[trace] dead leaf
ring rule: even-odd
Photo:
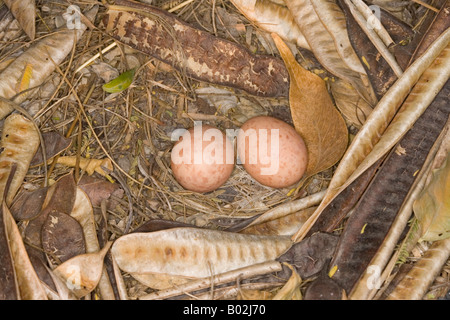
[[[17,281],[15,272],[14,263],[11,255],[11,251],[7,234],[7,226],[8,221],[5,221],[5,214],[3,213],[3,209],[1,209],[0,220],[0,259],[1,263],[0,274],[0,300],[16,300],[20,299],[20,295]]]
[[[447,159],[441,168],[437,169],[432,172],[432,178],[429,184],[421,193],[418,198],[414,203],[413,207],[414,213],[419,221],[422,234],[421,240],[430,241],[442,240],[446,238],[450,237],[450,159],[450,153],[448,153]]]
[[[120,269],[126,272],[145,274],[151,273],[175,275],[189,277],[202,278],[274,259],[288,249],[291,244],[289,237],[247,235],[222,231],[193,228],[173,228],[149,233],[133,233],[122,236],[114,242],[111,252]]]
[[[308,150],[309,159],[306,176],[310,176],[329,168],[338,162],[344,153],[348,143],[348,136],[347,127],[344,120],[334,106],[325,85],[325,82],[318,76],[302,68],[296,61],[290,50],[278,35],[272,34],[276,44],[285,63],[290,75],[290,82],[289,97],[291,112],[295,128],[304,139]]]
[[[351,85],[352,84],[340,79],[336,79],[338,80],[330,82],[330,89],[334,99],[336,106],[343,116],[348,124],[352,125],[356,128],[360,128],[364,123],[372,111],[372,107],[364,100],[361,97]]]
[[[48,300],[45,292],[29,258],[18,227],[4,201],[2,203],[2,208],[3,220],[5,224],[5,227],[15,270],[15,275],[17,279],[17,283],[20,293],[20,298],[24,300]]]
[[[100,244],[97,235],[96,222],[94,216],[93,208],[90,200],[87,194],[79,187],[77,186],[75,202],[70,216],[74,218],[81,226],[83,231],[85,244],[87,253],[92,253],[100,250]],[[100,279],[98,286],[102,299],[114,299],[114,294],[106,270],[104,270]]]
[[[43,187],[32,191],[24,190],[16,197],[11,205],[10,209],[11,213],[16,220],[30,220],[36,217],[41,211],[43,207],[49,187]]]
[[[68,260],[53,270],[56,275],[65,282],[66,286],[79,298],[85,296],[96,288],[102,275],[103,269],[103,261],[106,254],[111,246],[112,242],[108,242],[100,251],[93,253],[88,253],[76,256]]]
[[[283,264],[286,266],[292,271],[291,276],[285,284],[277,293],[272,299],[273,300],[300,300],[302,299],[302,295],[300,291],[300,285],[302,284],[302,280],[298,273],[295,270],[290,264],[286,263]]]
[[[46,253],[48,258],[52,265],[58,265],[75,256],[82,254],[86,252],[85,242],[81,225],[73,218],[67,214],[54,210],[49,213],[41,231],[42,247]]]
[[[84,175],[78,183],[78,187],[84,191],[88,197],[93,207],[100,207],[102,201],[110,199],[110,195],[115,195],[120,198],[123,193],[123,191],[118,183],[112,183],[103,179],[99,179],[91,176]]]
[[[58,179],[58,181],[48,189],[41,213],[35,218],[29,221],[25,228],[24,234],[27,242],[41,248],[41,230],[46,220],[49,213],[53,211],[56,211],[67,214],[71,213],[75,199],[76,185],[71,171],[70,173],[65,175]]]
[[[22,28],[32,41],[35,39],[35,21],[36,13],[35,0],[4,0],[4,2],[9,8],[12,13],[19,23]]]
[[[69,148],[72,142],[72,139],[63,136],[57,132],[51,131],[53,132],[48,132],[42,133],[42,137],[45,145],[46,157],[47,161],[51,159]],[[41,145],[36,152],[29,166],[35,166],[42,165],[44,160],[43,159],[43,154],[42,156]]]

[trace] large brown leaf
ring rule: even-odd
[[[320,77],[304,69],[298,64],[290,50],[278,35],[272,33],[272,35],[289,72],[290,76],[290,84],[289,95],[290,107],[294,125],[296,129],[305,141],[308,151],[309,161],[306,175],[309,176],[322,171],[336,164],[345,152],[348,142],[348,134],[346,125],[344,120],[333,104],[324,82]]]

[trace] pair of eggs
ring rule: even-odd
[[[235,165],[235,154],[233,144],[229,137],[236,137],[237,145],[238,163],[242,164],[244,168],[255,180],[264,185],[275,188],[281,188],[288,187],[298,182],[305,173],[308,159],[306,146],[302,138],[292,126],[278,119],[267,116],[260,116],[248,119],[239,130],[227,130],[227,135],[217,128],[204,124],[196,125],[188,130],[183,131],[173,148],[171,156],[171,166],[175,179],[186,189],[201,193],[213,191],[225,183],[230,177]]]

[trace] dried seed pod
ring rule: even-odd
[[[17,164],[17,168],[6,195],[6,203],[9,205],[12,201],[18,189],[19,189],[28,170],[31,160],[39,145],[39,135],[33,123],[20,114],[13,114],[5,120],[1,141],[2,151],[0,155],[0,194],[3,195],[4,189],[13,163]]]
[[[114,5],[110,5],[103,21],[106,33],[123,43],[152,56],[169,64],[187,76],[203,81],[238,88],[251,94],[263,96],[288,96],[289,76],[282,61],[270,56],[252,54],[247,48],[226,40],[218,38],[207,32],[195,28],[180,20],[175,16],[167,12],[145,4],[124,0],[116,0]]]
[[[123,236],[114,242],[111,251],[120,269],[130,273],[161,273],[189,277],[202,278],[251,265],[272,260],[286,251],[292,245],[288,236],[265,236],[249,235],[213,230],[194,228],[173,228],[150,233],[134,233]]]

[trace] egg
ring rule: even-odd
[[[282,188],[291,186],[300,181],[306,170],[308,161],[308,152],[304,141],[295,128],[283,121],[269,116],[258,116],[248,120],[242,125],[237,137],[237,147],[238,157],[245,170],[257,181],[263,185],[275,188]]]
[[[212,126],[203,124],[198,124],[188,130],[181,130],[183,131],[179,139],[175,144],[172,150],[171,157],[171,168],[176,179],[185,189],[201,193],[209,192],[215,190],[225,183],[229,178],[234,168],[235,161],[233,144],[221,130]]]

